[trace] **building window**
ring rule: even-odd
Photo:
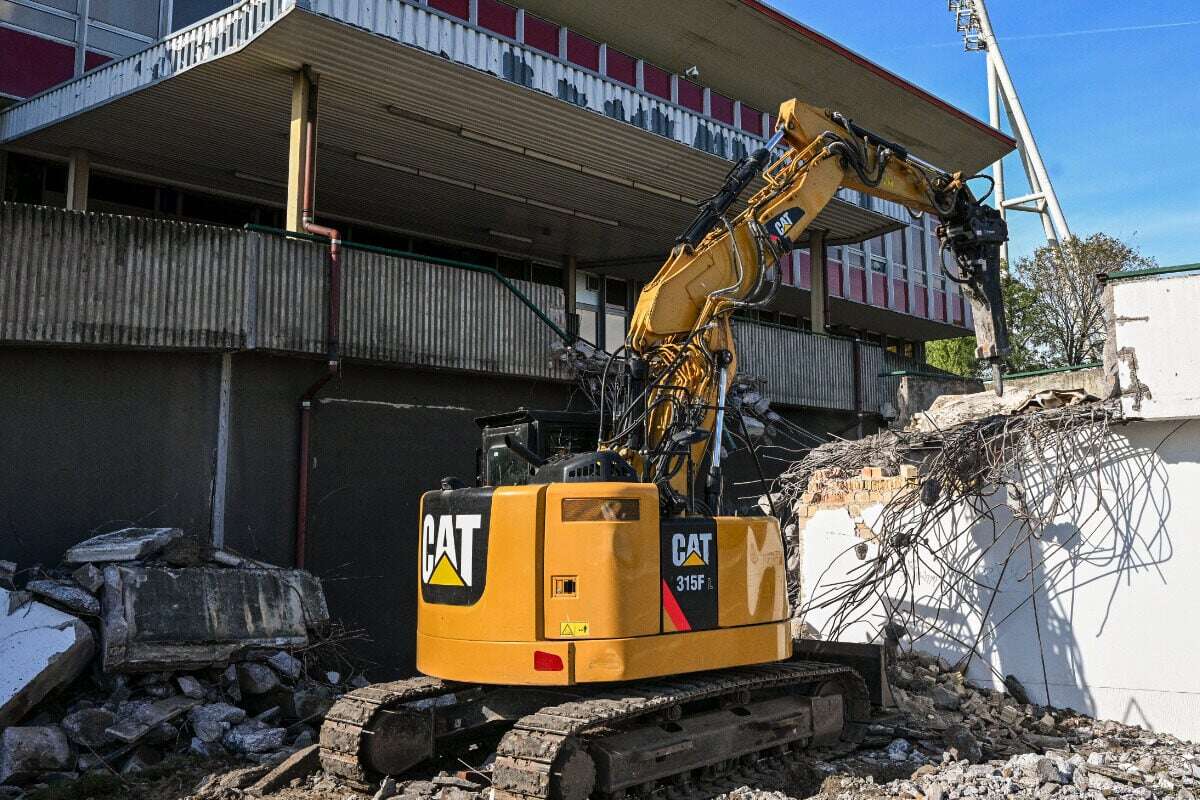
[[[527,12],[525,16],[524,29],[524,43],[530,46],[556,56],[559,50],[559,26]]]
[[[213,15],[229,6],[228,0],[174,0],[172,9],[171,26],[173,30],[178,30]]]
[[[499,0],[477,0],[478,25],[508,38],[516,38],[516,28],[517,8]]]
[[[600,67],[600,43],[568,29],[567,38],[567,57],[569,61],[579,66],[598,72]]]

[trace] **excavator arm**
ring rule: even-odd
[[[947,275],[961,284],[973,309],[979,356],[991,362],[1000,388],[998,363],[1009,352],[1000,285],[999,250],[1008,233],[999,213],[975,198],[961,174],[948,174],[916,159],[906,149],[854,124],[843,116],[792,99],[781,106],[777,131],[765,147],[742,159],[677,242],[665,264],[640,294],[626,342],[627,370],[621,402],[602,438],[601,447],[617,451],[647,479],[682,496],[693,494],[692,473],[709,449],[709,494],[720,481],[720,448],[727,390],[736,375],[737,359],[730,319],[735,310],[766,305],[778,284],[777,261],[801,241],[804,233],[841,188],[848,187],[940,218],[938,234],[943,250],[953,252],[958,274]],[[730,216],[731,207],[759,175],[765,182],[740,213]]]

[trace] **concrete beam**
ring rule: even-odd
[[[313,105],[310,101],[314,88],[311,77],[306,68],[295,73],[293,77],[291,100],[291,113],[288,144],[288,172],[285,226],[288,231],[303,232],[302,217],[303,213],[304,171],[308,124]]]
[[[87,211],[88,191],[90,179],[90,158],[86,150],[74,149],[70,154],[68,173],[66,205],[68,210],[77,211]]]

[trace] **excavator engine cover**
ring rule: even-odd
[[[424,674],[448,680],[494,684],[550,685],[618,681],[776,661],[791,656],[783,546],[777,521],[769,517],[693,517],[661,519],[656,485],[624,481],[535,484],[433,491],[422,497],[418,610],[417,667]]]

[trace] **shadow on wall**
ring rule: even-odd
[[[1089,713],[1124,714],[1123,722],[1149,725],[1149,712],[1142,709],[1134,692],[1167,690],[1172,684],[1145,661],[1146,649],[1156,642],[1157,609],[1177,604],[1179,572],[1193,567],[1178,561],[1168,525],[1175,506],[1171,482],[1174,463],[1199,461],[1192,439],[1180,434],[1188,423],[1116,425],[1101,437],[1086,433],[1051,452],[1026,454],[1002,486],[957,507],[930,526],[912,518],[898,527],[924,531],[937,541],[913,550],[922,563],[911,565],[907,577],[891,577],[884,600],[872,610],[858,612],[859,623],[841,637],[875,639],[888,619],[903,623],[912,646],[967,666],[971,680],[1000,688],[1006,675],[1016,675],[1034,701]],[[846,550],[821,577],[820,584],[837,585],[862,561]],[[1115,708],[1113,691],[1128,693]],[[1103,703],[1093,693],[1102,687],[1107,693]]]

